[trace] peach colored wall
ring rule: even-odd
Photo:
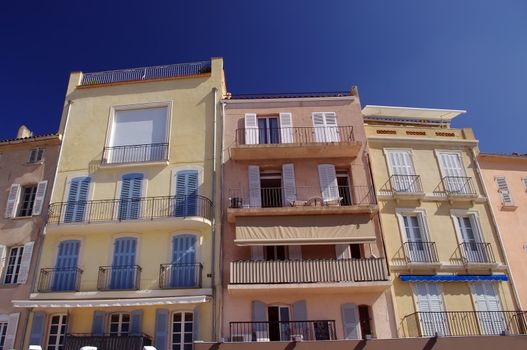
[[[527,195],[526,188],[522,180],[523,177],[527,177],[527,158],[523,157],[501,156],[485,155],[481,154],[478,159],[483,176],[487,189],[491,205],[499,227],[500,235],[507,257],[508,263],[522,311],[527,309],[527,274],[526,270],[527,262]],[[506,208],[502,207],[501,197],[495,180],[495,176],[505,176],[515,208]]]
[[[1,276],[2,280],[0,284],[0,314],[6,314],[20,312],[19,323],[15,345],[19,349],[24,333],[23,325],[28,311],[13,306],[10,300],[25,299],[29,297],[32,282],[37,273],[36,265],[41,235],[46,219],[48,209],[48,205],[57,163],[60,140],[57,136],[49,140],[42,140],[26,141],[14,144],[2,143],[0,148],[0,243],[8,248],[14,246],[19,246],[34,240],[32,260],[27,282],[26,284],[6,285],[2,283],[5,273],[5,263]],[[11,184],[16,183],[22,185],[34,185],[43,180],[48,181],[44,203],[41,215],[22,218],[4,219],[4,213]],[[27,164],[30,150],[37,147],[44,148],[43,161],[35,164]]]

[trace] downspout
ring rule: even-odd
[[[520,299],[515,288],[513,283],[514,277],[508,263],[508,258],[505,250],[503,244],[501,233],[495,216],[494,209],[489,197],[487,188],[485,182],[483,178],[477,157],[477,156],[473,146],[471,149],[473,160],[476,165],[476,171],[481,184],[482,184],[483,192],[487,200],[487,203],[490,209],[490,216],[495,229],[495,230],[499,244],[499,250],[503,258],[507,268],[507,272],[510,276],[509,284],[513,292],[514,299],[515,305],[518,310],[521,308]]]
[[[212,207],[213,211],[211,239],[212,240],[211,265],[212,296],[212,340],[216,341],[217,336],[216,327],[217,329],[216,314],[217,314],[216,309],[217,305],[216,296],[215,266],[216,234],[216,209],[217,205],[216,200],[216,150],[217,116],[217,87],[212,88],[214,98],[213,109],[213,124],[212,147],[212,158],[213,162],[212,171]]]
[[[219,283],[221,290],[219,295],[220,307],[220,313],[219,317],[220,321],[220,341],[224,342],[223,341],[223,336],[224,332],[223,323],[223,276],[224,272],[223,257],[224,253],[223,249],[224,227],[224,219],[223,221],[224,213],[224,165],[224,136],[225,110],[226,103],[222,101],[222,111],[221,118],[222,116],[221,141],[221,171],[220,184],[221,188],[220,197],[220,212],[221,224],[219,258],[220,258],[219,262],[220,270]]]
[[[62,146],[65,140],[66,132],[72,105],[74,103],[70,100],[68,100],[68,104],[66,116],[66,120],[64,125],[64,129],[59,147],[59,151],[52,184],[52,188],[47,207],[49,210],[49,205],[53,197],[56,185],[57,178],[60,160],[61,159],[63,147]],[[34,266],[38,269],[40,262],[43,246],[44,241],[44,237],[46,233],[46,229],[48,214],[48,210],[46,210],[44,215],[42,216],[43,220],[43,226],[39,233],[37,239],[39,240],[38,245],[36,261]],[[24,337],[22,341],[23,347],[24,349],[31,344],[25,344],[27,332],[27,327],[31,313],[33,308],[30,308],[26,314],[22,328],[24,331]],[[35,289],[35,287],[38,275],[38,271],[35,271],[31,282],[31,294]]]

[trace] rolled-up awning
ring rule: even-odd
[[[483,281],[509,281],[508,276],[504,274],[495,274],[493,275],[399,275],[401,281],[406,282],[460,282]]]
[[[321,215],[257,217],[239,217],[236,221],[236,233],[235,244],[241,245],[314,244],[364,243],[376,241],[375,228],[369,214],[356,215]]]

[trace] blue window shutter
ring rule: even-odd
[[[156,311],[156,315],[155,334],[154,345],[157,350],[167,350],[168,342],[168,310],[164,309],[159,309]]]
[[[296,322],[297,327],[297,331],[301,332],[303,335],[304,339],[308,339],[308,331],[309,327],[307,323],[308,322],[302,322],[308,320],[307,315],[307,310],[306,301],[304,300],[299,300],[293,304],[293,313],[294,319],[297,323]]]
[[[95,336],[103,336],[104,334],[104,328],[105,324],[106,312],[98,310],[94,311],[94,312],[92,324],[92,335]]]
[[[143,310],[135,310],[131,312],[130,333],[131,336],[141,336],[142,332],[142,322]]]
[[[137,244],[137,239],[132,237],[123,237],[115,240],[110,284],[111,289],[129,289],[133,287],[135,283],[136,272],[135,267],[136,261],[135,263]]]
[[[136,219],[140,217],[140,211],[142,191],[143,174],[137,173],[127,174],[122,177],[121,193],[119,211],[119,219],[123,220],[130,219]]]
[[[200,312],[199,305],[195,307],[193,311],[193,339],[194,341],[201,340],[200,337]]]
[[[34,312],[33,317],[29,339],[29,345],[43,345],[43,340],[44,330],[46,318],[46,313],[42,312]]]
[[[89,186],[91,181],[91,177],[78,177],[71,179],[70,184],[68,195],[66,210],[65,211],[64,222],[79,222],[84,220],[86,209],[86,201],[88,200],[88,196]]]
[[[80,247],[80,241],[76,240],[66,240],[59,243],[57,258],[55,266],[56,269],[53,281],[53,291],[65,291],[74,290],[76,286],[76,281],[77,273],[76,268],[78,264],[78,258]]]
[[[179,217],[194,216],[197,214],[198,185],[198,172],[195,170],[186,170],[177,172],[176,177],[176,211],[175,215]]]
[[[170,275],[172,287],[193,287],[197,285],[196,276],[196,237],[193,235],[178,235],[173,238],[173,247],[172,260],[171,275]]]
[[[267,306],[265,303],[258,301],[254,300],[256,301],[252,301],[252,321],[255,322],[266,322],[267,320]]]

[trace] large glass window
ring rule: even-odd
[[[0,350],[4,350],[4,346],[5,340],[8,324],[7,322],[0,322]]]
[[[172,331],[172,350],[192,350],[193,346],[193,312],[177,312],[173,314]]]
[[[64,338],[66,334],[67,322],[67,315],[53,315],[51,318],[49,331],[48,334],[48,341],[47,350],[60,350],[64,348]]]
[[[18,215],[18,216],[23,217],[32,215],[35,199],[36,194],[37,190],[37,186],[29,186],[27,187],[23,187],[22,190],[22,196],[19,208]]]
[[[8,258],[4,280],[4,284],[13,284],[17,283],[20,269],[23,251],[23,246],[18,247],[13,247],[10,249]]]
[[[115,313],[110,315],[109,332],[110,336],[128,336],[130,327],[130,313]]]

